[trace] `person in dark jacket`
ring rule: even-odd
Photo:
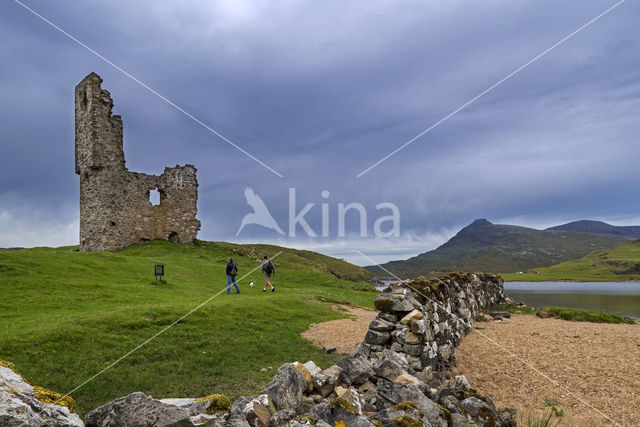
[[[267,255],[264,255],[264,260],[262,263],[261,267],[264,275],[265,283],[263,290],[263,292],[266,292],[267,285],[271,287],[271,291],[274,292],[276,288],[271,284],[270,279],[272,274],[275,274],[275,267]]]
[[[227,294],[230,294],[231,288],[231,284],[232,282],[236,289],[236,293],[240,293],[239,287],[236,282],[236,276],[238,271],[237,267],[233,262],[233,258],[228,258],[228,263],[226,267],[227,283]]]

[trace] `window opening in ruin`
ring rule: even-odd
[[[89,177],[88,173],[86,171],[84,175],[85,179],[88,179]]]
[[[82,97],[82,106],[85,111],[87,108],[87,104],[88,104],[87,100],[87,96],[86,92],[83,92]]]
[[[160,194],[158,190],[157,189],[153,189],[149,191],[149,201],[150,201],[152,205],[156,206],[160,204]]]
[[[171,242],[176,242],[176,244],[179,240],[178,233],[174,231],[173,233],[172,231],[168,237],[168,240]]]
[[[116,226],[116,222],[114,221],[112,221],[110,222],[111,226]]]

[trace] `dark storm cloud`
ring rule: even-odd
[[[393,202],[400,208],[402,237],[394,242],[359,243],[357,238],[339,240],[333,224],[330,239],[286,239],[281,242],[343,253],[358,247],[389,254],[420,252],[436,245],[474,218],[522,218],[522,224],[593,217],[617,219],[636,216],[638,209],[636,160],[640,151],[637,118],[640,111],[640,36],[635,29],[640,7],[629,1],[361,178],[357,174],[613,4],[595,1],[469,2],[278,2],[269,4],[240,2],[138,3],[28,2],[34,9],[284,175],[280,179],[13,2],[0,4],[2,130],[0,187],[2,228],[20,221],[24,229],[38,229],[44,222],[35,212],[45,212],[64,229],[77,218],[77,178],[73,173],[73,87],[91,70],[101,75],[115,102],[114,113],[123,115],[128,169],[158,174],[164,166],[190,162],[197,166],[200,185],[199,216],[203,222],[202,239],[233,239],[242,218],[248,211],[241,189],[252,185],[286,231],[288,219],[288,187],[296,187],[299,210],[305,203],[316,203],[307,218],[316,233],[321,229],[320,203],[329,203],[334,224],[338,203],[360,202],[368,209],[370,231],[380,202]],[[252,225],[239,236],[244,240],[271,238],[269,233]],[[12,233],[12,240],[0,240],[0,246],[21,245],[20,233]],[[72,235],[58,243],[74,243],[78,236]],[[321,199],[323,189],[330,191],[329,199]],[[358,231],[353,220],[347,230]]]

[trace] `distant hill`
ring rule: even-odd
[[[391,261],[381,266],[398,276],[404,278],[461,270],[507,273],[529,270],[533,268],[544,267],[580,258],[593,251],[607,249],[628,241],[628,237],[616,235],[589,233],[570,231],[542,230],[510,225],[495,225],[485,219],[478,219],[463,229],[446,243],[436,249],[402,261]],[[377,266],[368,266],[367,269],[378,278],[391,277]]]
[[[575,280],[588,281],[621,281],[640,280],[640,240],[634,240],[609,249],[593,252],[582,258],[545,268],[535,269],[535,273],[523,274],[507,274],[504,280],[533,281]]]
[[[549,230],[575,232],[581,232],[613,235],[624,236],[637,239],[640,239],[640,226],[614,226],[600,221],[584,220],[580,220],[546,229]]]

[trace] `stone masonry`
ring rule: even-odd
[[[122,118],[118,115],[112,115],[113,101],[108,91],[101,88],[102,79],[92,72],[75,87],[75,171],[80,177],[80,251],[114,251],[133,244],[160,238],[179,243],[193,243],[200,228],[200,221],[196,219],[198,187],[195,167],[191,165],[167,167],[160,176],[128,171],[125,165]],[[149,199],[151,190],[158,190],[160,197],[159,205],[153,205]]]

